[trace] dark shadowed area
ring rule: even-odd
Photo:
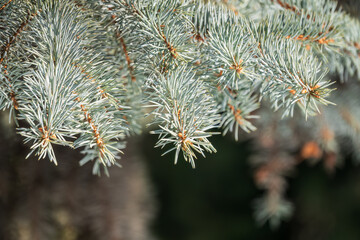
[[[216,154],[208,155],[206,159],[199,159],[195,171],[187,162],[181,161],[174,167],[173,162],[173,156],[160,157],[162,151],[153,149],[151,144],[146,144],[145,152],[147,156],[153,155],[153,159],[149,159],[147,163],[149,167],[152,180],[156,190],[156,197],[159,207],[153,228],[159,239],[190,240],[212,240],[225,239],[229,240],[246,239],[259,239],[330,240],[360,240],[360,167],[353,164],[350,158],[346,160],[343,165],[332,175],[328,174],[321,163],[312,166],[305,162],[301,163],[296,170],[287,178],[289,185],[286,197],[294,203],[294,214],[287,222],[283,222],[278,229],[271,229],[267,224],[263,225],[256,224],[253,216],[254,210],[254,200],[262,195],[262,191],[257,189],[253,180],[252,169],[248,161],[250,142],[237,143],[229,138],[219,136],[212,139],[214,146],[219,150]],[[152,136],[147,136],[144,141],[148,143],[157,140]]]
[[[79,167],[78,160],[82,157],[78,152],[63,148],[57,148],[59,167],[46,160],[37,161],[34,157],[25,160],[28,149],[22,145],[21,138],[8,128],[3,128],[0,143],[1,152],[0,169],[0,239],[10,240],[35,239],[56,239],[71,240],[80,239],[139,240],[143,239],[176,240],[235,240],[239,239],[352,240],[360,239],[360,168],[347,159],[344,163],[333,175],[329,175],[324,169],[321,163],[311,166],[303,161],[287,179],[289,184],[286,197],[293,202],[295,211],[292,217],[275,230],[266,225],[258,225],[254,219],[254,200],[262,196],[262,191],[255,186],[253,178],[253,170],[249,163],[251,142],[237,143],[229,137],[213,137],[213,144],[219,152],[197,160],[197,169],[192,169],[190,164],[180,158],[178,164],[174,165],[172,155],[161,157],[162,150],[153,148],[157,136],[147,135],[141,138],[130,139],[128,148],[120,161],[124,168],[111,168],[111,178],[91,176],[91,165]]]

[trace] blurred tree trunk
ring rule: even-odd
[[[110,167],[110,179],[104,175],[100,177],[91,175],[92,165],[79,166],[79,160],[83,157],[80,153],[67,148],[60,147],[55,150],[60,163],[57,167],[46,159],[37,162],[36,157],[25,158],[30,149],[23,146],[21,137],[15,134],[14,128],[9,128],[7,119],[3,119],[0,128],[2,133],[0,139],[0,239],[9,240],[40,240],[44,239],[61,240],[73,240],[80,239],[95,240],[99,239],[114,240],[146,240],[151,239],[149,228],[150,222],[154,214],[154,203],[144,163],[138,149],[139,139],[130,139],[125,154],[119,162],[124,168]],[[3,118],[7,117],[2,114]]]

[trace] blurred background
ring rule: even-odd
[[[29,150],[21,141],[21,137],[15,134],[14,128],[1,127],[0,150],[0,238],[5,240],[46,239],[73,240],[77,239],[134,240],[148,239],[169,240],[216,240],[220,239],[233,240],[241,239],[348,240],[360,240],[360,167],[355,165],[348,156],[334,172],[326,171],[321,160],[313,164],[303,161],[286,176],[288,186],[284,196],[293,203],[293,215],[274,229],[268,223],[262,224],[254,219],[255,201],[264,194],[254,183],[254,171],[249,159],[252,154],[253,143],[249,140],[235,142],[231,136],[224,137],[218,136],[212,138],[213,144],[219,152],[197,160],[195,169],[181,158],[177,165],[173,165],[173,155],[161,157],[162,150],[152,148],[157,140],[156,136],[148,135],[129,139],[128,147],[120,161],[122,168],[111,167],[110,178],[104,176],[98,177],[91,174],[91,164],[79,168],[78,161],[82,158],[80,153],[63,147],[56,149],[60,165],[56,166],[45,159],[38,162],[35,157],[25,158]]]

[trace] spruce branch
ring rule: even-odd
[[[261,94],[269,94],[273,103],[273,107],[278,110],[280,107],[285,108],[284,115],[292,114],[296,103],[305,111],[306,116],[315,112],[319,112],[317,102],[327,105],[332,103],[325,99],[331,91],[328,87],[332,84],[330,81],[324,79],[326,72],[322,72],[321,75],[318,75],[323,69],[317,59],[302,48],[297,43],[273,36],[267,36],[266,40],[261,41],[263,55],[260,59],[261,63],[260,71],[263,75],[265,80],[261,88]]]
[[[2,0],[0,7],[0,110],[10,109],[10,116],[18,125],[18,131],[31,146],[30,153],[57,163],[53,145],[61,145],[73,148],[81,148],[85,155],[80,164],[93,163],[93,173],[100,174],[102,167],[107,174],[107,167],[118,165],[119,153],[125,146],[125,137],[135,133],[140,133],[144,115],[152,115],[151,124],[158,129],[151,132],[160,136],[156,147],[167,148],[164,154],[174,152],[176,164],[181,150],[185,159],[194,167],[197,156],[216,151],[208,139],[216,132],[215,128],[222,128],[223,134],[233,132],[237,141],[240,137],[240,129],[247,133],[259,128],[261,133],[268,127],[270,112],[281,109],[284,115],[297,116],[292,119],[284,118],[281,122],[292,121],[301,129],[311,129],[308,124],[317,129],[308,135],[309,139],[298,141],[290,151],[270,146],[268,151],[277,150],[273,158],[267,157],[260,168],[282,184],[276,192],[263,177],[258,186],[268,191],[260,205],[259,219],[275,222],[291,213],[291,206],[284,199],[282,174],[294,166],[282,170],[271,165],[280,162],[292,163],[293,158],[290,153],[305,149],[303,158],[318,156],[337,156],[339,151],[337,136],[349,136],[354,145],[358,143],[358,113],[355,109],[356,101],[345,104],[341,93],[330,96],[333,84],[340,89],[342,85],[329,80],[328,72],[339,74],[344,79],[360,74],[360,24],[358,20],[340,9],[335,1],[327,0],[228,0],[193,1],[165,0],[78,0],[14,1]],[[306,123],[301,123],[294,106],[299,106],[305,113]],[[332,102],[346,106],[340,111],[322,106]],[[280,142],[290,140],[279,130],[272,135]],[[307,118],[317,112],[323,112],[322,118]],[[330,168],[334,166],[334,157],[328,157]],[[276,114],[271,124],[275,122],[281,123]],[[272,110],[268,110],[267,100],[272,104]],[[286,132],[291,131],[293,127],[286,125]]]
[[[210,57],[207,63],[209,68],[217,72],[221,72],[218,77],[218,84],[229,87],[236,90],[243,87],[245,81],[253,81],[258,77],[256,71],[257,43],[250,28],[250,23],[240,18],[237,18],[234,14],[219,11],[213,18],[213,24],[211,24],[208,35],[209,39],[207,45],[209,49],[209,53],[207,53]]]
[[[48,156],[52,162],[56,162],[52,144],[64,145],[76,148],[84,146],[88,146],[98,153],[97,158],[105,167],[115,163],[115,152],[119,151],[113,146],[117,140],[121,140],[126,134],[125,120],[117,113],[122,106],[123,90],[116,79],[116,72],[106,60],[105,52],[99,51],[97,34],[89,35],[95,31],[99,32],[97,25],[84,25],[86,14],[75,12],[74,7],[70,2],[59,3],[50,1],[37,6],[43,10],[32,22],[30,30],[25,32],[22,40],[25,45],[32,45],[31,49],[25,49],[13,54],[12,58],[26,59],[20,66],[9,65],[10,77],[18,82],[20,91],[17,99],[11,95],[18,105],[18,119],[27,121],[29,128],[19,128],[19,133],[25,137],[25,142],[33,141],[31,153],[35,152],[41,158]],[[26,19],[12,39],[16,38],[28,23],[30,19]],[[83,122],[81,115],[85,116],[85,121],[89,124],[90,132]],[[69,139],[76,139],[73,143]],[[79,108],[75,109],[78,102]],[[36,13],[30,16],[35,17]]]
[[[256,128],[250,120],[260,117],[252,113],[259,108],[259,104],[256,96],[253,96],[253,93],[247,93],[242,91],[236,92],[235,96],[229,93],[228,90],[223,90],[227,93],[222,94],[223,98],[220,107],[220,112],[222,115],[221,125],[223,128],[223,135],[230,131],[235,133],[235,140],[238,140],[239,132],[239,127],[243,130],[248,133],[252,131],[256,130]]]
[[[123,49],[124,54],[126,59],[127,65],[129,71],[129,75],[131,79],[132,82],[134,82],[136,81],[136,77],[134,76],[134,72],[132,60],[130,59],[129,54],[127,50],[127,48],[123,37],[121,37],[120,33],[116,33],[118,34],[116,35],[120,42]]]
[[[143,9],[139,9],[137,10],[139,22],[138,23],[139,28],[137,37],[141,43],[139,47],[140,51],[140,55],[138,60],[143,69],[147,67],[151,69],[160,67],[162,72],[166,72],[170,68],[178,65],[182,62],[186,62],[190,60],[193,46],[190,43],[190,34],[192,27],[190,22],[185,15],[186,5],[177,3],[177,1],[161,1],[156,5],[148,5]]]
[[[5,3],[0,7],[0,11],[2,11],[6,6],[10,4],[13,0],[9,0],[9,1]]]
[[[154,134],[159,134],[159,140],[155,147],[164,147],[169,144],[175,145],[171,149],[167,150],[164,154],[175,151],[175,163],[177,163],[179,153],[181,149],[185,160],[190,162],[193,168],[195,166],[196,152],[204,156],[204,151],[210,152],[217,152],[207,138],[214,134],[208,130],[218,127],[219,121],[219,116],[216,111],[215,104],[203,84],[197,82],[194,77],[195,75],[190,67],[182,66],[164,76],[160,73],[155,74],[149,79],[148,86],[152,91],[149,96],[150,101],[155,108],[153,113],[156,117],[155,124],[159,125],[160,129],[151,132]]]

